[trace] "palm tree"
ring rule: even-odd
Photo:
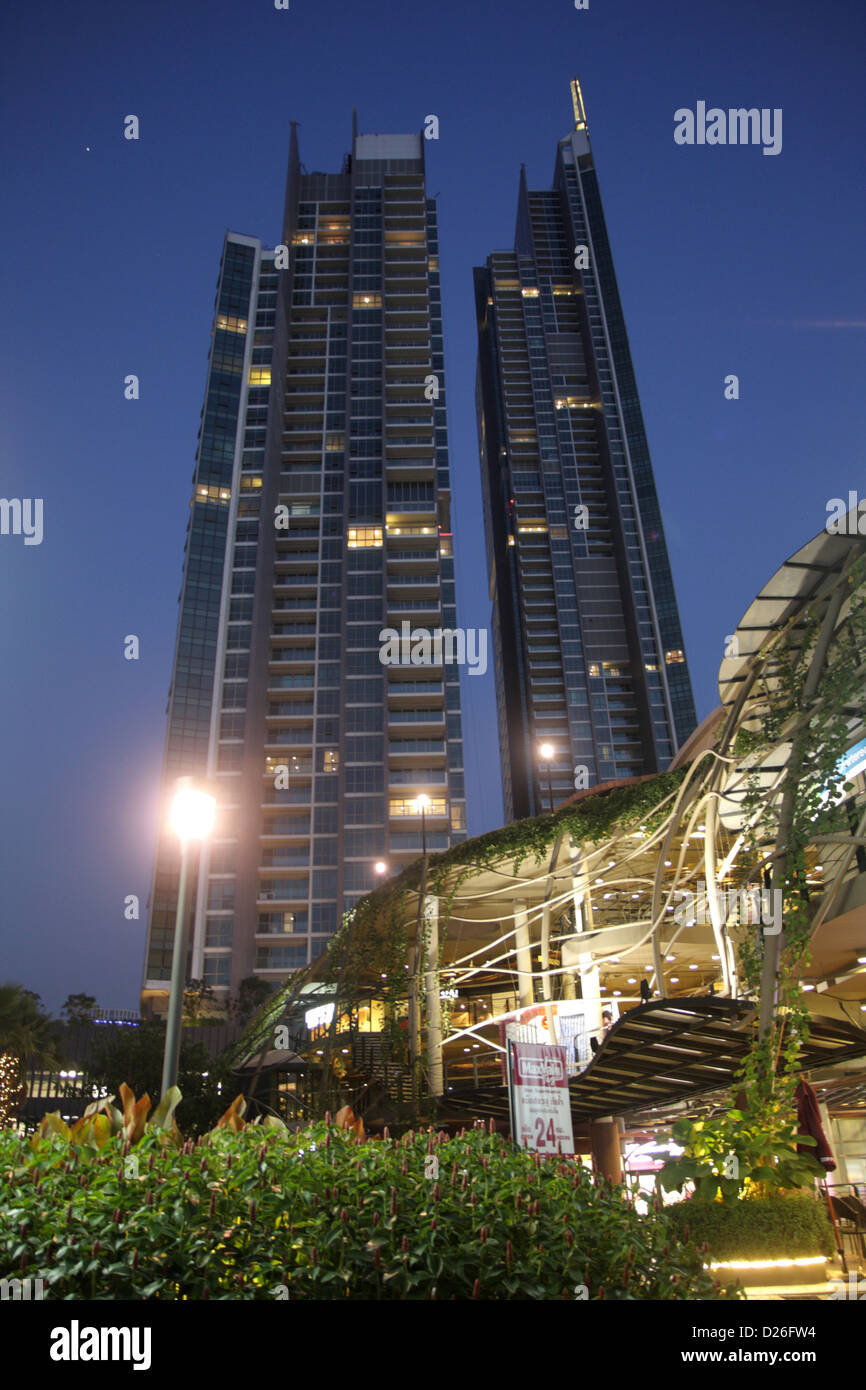
[[[0,1126],[8,1124],[24,1095],[23,1083],[25,1063],[29,1062],[44,1069],[56,1069],[60,1065],[53,1022],[43,1009],[38,995],[13,982],[0,983],[0,1069],[4,1074],[6,1105],[0,1105]]]

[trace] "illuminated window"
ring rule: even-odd
[[[572,286],[554,284],[552,288],[554,295],[572,295],[574,292]]]
[[[368,309],[377,307],[381,307],[382,301],[381,294],[369,292],[371,293],[355,293],[353,296],[353,308]]]
[[[671,649],[666,651],[665,652],[665,660],[666,664],[674,664],[681,663],[685,660],[683,651],[679,649]]]
[[[389,803],[389,816],[394,817],[420,817],[421,812],[415,799],[408,798],[404,799],[392,799]],[[431,804],[425,807],[425,816],[443,816],[447,814],[446,802],[444,798],[431,799]]]
[[[453,554],[452,541],[452,535],[440,534],[440,555],[443,557],[449,557]]]
[[[269,386],[271,382],[271,372],[269,367],[251,367],[249,381],[250,386]]]
[[[438,271],[439,267],[439,263],[438,256],[432,256],[428,258],[428,269],[432,271]]]
[[[198,485],[196,489],[196,500],[203,501],[220,502],[224,504],[228,502],[230,498],[230,493],[226,488],[221,488],[217,485]]]
[[[337,750],[325,750],[323,754],[323,770],[327,773],[336,773],[339,769],[339,754]]]
[[[349,218],[344,218],[330,220],[322,225],[320,221],[318,239],[320,244],[343,244],[349,242]]]
[[[598,663],[591,663],[589,666],[589,675],[594,678],[598,678],[600,674],[600,669]]]
[[[365,549],[370,548],[381,548],[383,544],[383,536],[382,527],[348,527],[347,548]]]
[[[549,533],[552,539],[562,539],[567,538],[568,533],[566,527],[561,525],[551,525]]]
[[[326,434],[326,451],[333,452],[338,452],[343,450],[344,446],[344,436],[341,434]]]
[[[426,233],[423,231],[415,231],[402,230],[398,231],[385,231],[385,243],[391,245],[423,245],[426,241]]]
[[[518,525],[518,534],[531,533],[547,533],[547,525],[537,522],[532,522]]]
[[[451,806],[451,827],[453,831],[462,831],[466,829],[465,814],[465,807],[461,804],[456,804]]]
[[[262,485],[262,477],[258,475],[254,476],[244,476],[241,480],[241,487],[242,491],[251,491],[261,489]]]
[[[524,287],[522,290],[523,297],[538,297],[540,291],[536,288],[530,287]]]
[[[625,668],[619,663],[607,661],[602,663],[604,673],[609,676],[614,677],[619,677],[625,673]]]
[[[314,243],[315,237],[313,231],[301,231],[295,233],[292,239],[292,245],[309,245]]]
[[[494,288],[497,290],[518,290],[521,288],[519,280],[515,279],[502,279],[494,278]]]
[[[591,407],[592,402],[576,397],[571,396],[563,398],[556,398],[555,404],[557,409],[583,409]]]
[[[659,668],[658,664],[650,663],[645,663],[645,670],[651,672],[658,672]]]
[[[533,432],[529,432],[527,433],[511,433],[511,443],[537,443],[537,435]]]
[[[240,318],[227,316],[223,314],[218,314],[216,324],[218,329],[245,334],[247,330],[247,320]]]

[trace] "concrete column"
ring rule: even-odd
[[[531,1007],[534,1002],[531,951],[526,904],[524,899],[515,899],[515,940],[518,975],[518,996],[521,1009]]]
[[[585,1011],[587,1036],[602,1033],[602,1004],[599,971],[589,952],[579,954],[578,961]],[[577,934],[592,930],[593,925],[591,900],[588,881],[579,847],[573,845],[572,878],[572,896]]]
[[[442,1032],[439,961],[438,900],[437,896],[428,896],[424,905],[426,970],[425,977],[429,1087],[431,1096],[442,1096],[444,1091],[442,1052]]]
[[[599,1120],[592,1120],[590,1128],[591,1152],[594,1167],[597,1173],[615,1183],[620,1183],[623,1175],[619,1127],[615,1119],[606,1118]]]

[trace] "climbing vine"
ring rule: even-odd
[[[844,578],[848,592],[816,680],[809,673],[822,639],[824,609],[813,602],[800,616],[784,643],[777,644],[765,661],[752,706],[760,718],[760,729],[741,729],[733,747],[736,755],[750,762],[742,806],[744,822],[752,821],[747,843],[754,864],[762,867],[765,886],[782,892],[781,950],[773,987],[776,999],[770,1027],[754,1040],[739,1075],[752,1113],[762,1112],[769,1133],[785,1122],[792,1109],[799,1051],[808,1038],[809,1017],[802,990],[803,975],[810,962],[810,941],[815,905],[807,879],[807,851],[819,836],[847,832],[846,814],[834,795],[839,779],[837,764],[849,741],[849,709],[861,707],[864,678],[862,653],[866,636],[866,606],[862,591],[864,567],[861,557]],[[770,938],[759,927],[754,934],[744,933],[737,945],[744,988],[761,1002],[765,954],[772,949]],[[774,750],[789,747],[784,778],[773,796],[761,784],[761,764]]]

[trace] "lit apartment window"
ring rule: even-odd
[[[336,773],[339,769],[339,754],[337,750],[329,750],[325,749],[323,753],[323,771],[326,773]]]
[[[451,806],[451,830],[457,832],[465,830],[466,826],[465,819],[465,807],[461,804],[456,804]]]
[[[344,435],[332,433],[326,435],[326,451],[331,452],[338,452],[343,450],[344,446]]]
[[[522,290],[523,297],[539,297],[539,291],[537,288],[529,287],[524,287]]]
[[[665,660],[666,664],[672,664],[681,663],[685,660],[683,651],[679,649],[671,649],[665,651]]]
[[[196,499],[202,501],[218,501],[223,503],[227,503],[230,497],[229,491],[216,485],[198,485],[196,489]]]
[[[416,800],[412,798],[400,799],[392,799],[389,804],[389,816],[394,817],[420,817],[420,810]],[[445,798],[431,799],[430,805],[425,808],[425,815],[430,816],[443,816],[447,814]]]
[[[590,663],[589,668],[589,676],[593,678],[598,678],[600,675],[600,669],[598,663]]]
[[[347,544],[349,549],[381,548],[383,544],[383,536],[382,527],[348,527]]]
[[[652,663],[645,663],[645,670],[649,672],[658,672],[659,668],[658,664]]]
[[[294,234],[292,241],[292,245],[310,245],[314,243],[315,237],[313,231],[299,231]]]
[[[249,382],[249,386],[269,386],[271,382],[271,372],[269,367],[251,367],[250,371]]]
[[[381,307],[382,301],[381,294],[370,292],[364,293],[355,293],[353,296],[353,307],[357,309],[369,309],[377,307]]]
[[[216,324],[218,329],[245,334],[248,326],[246,319],[218,314]]]

